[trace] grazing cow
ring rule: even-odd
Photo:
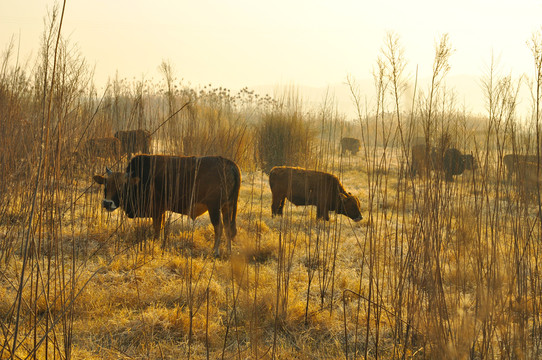
[[[220,239],[224,226],[228,243],[228,248],[231,252],[231,241],[236,235],[236,222],[237,204],[241,180],[239,167],[232,161],[218,156],[190,157],[155,155],[137,155],[130,160],[125,173],[107,171],[107,176],[95,175],[94,182],[105,185],[103,207],[110,212],[121,206],[129,218],[153,218],[154,239],[158,239],[166,211],[187,215],[194,219],[208,211],[215,233],[214,254],[218,257]]]
[[[84,157],[88,159],[93,159],[99,157],[107,159],[118,159],[120,156],[121,147],[121,143],[119,139],[115,137],[105,137],[103,138],[92,138],[86,141],[83,146],[79,152],[79,155]]]
[[[328,173],[293,167],[279,166],[271,169],[269,176],[269,181],[272,194],[272,215],[282,215],[284,203],[286,198],[296,206],[303,205],[315,205],[317,208],[317,218],[322,218],[329,221],[329,211],[334,211],[338,214],[342,214],[348,216],[356,222],[362,220],[359,200],[350,193],[346,192],[344,188],[337,177]]]
[[[512,176],[515,174],[518,179],[524,175],[525,171],[525,164],[532,162],[533,163],[537,163],[538,159],[537,155],[526,155],[512,154],[508,154],[503,156],[503,162],[507,170],[507,179],[509,183],[512,179]]]
[[[454,148],[447,148],[444,152],[433,147],[429,153],[427,146],[420,144],[412,146],[411,161],[411,175],[414,176],[419,172],[421,172],[426,169],[431,170],[436,170],[444,172],[445,180],[449,182],[453,182],[453,176],[463,174],[465,170],[474,170],[478,167],[472,154],[463,154],[458,150]]]
[[[121,143],[122,154],[129,157],[134,154],[139,153],[147,154],[150,153],[151,139],[151,135],[148,131],[139,129],[140,130],[118,131],[114,134],[114,137],[119,139]]]
[[[341,148],[341,155],[345,155],[346,151],[350,151],[352,155],[356,155],[360,149],[360,142],[358,139],[349,137],[343,137],[340,142]]]

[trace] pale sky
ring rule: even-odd
[[[486,72],[492,53],[499,59],[500,69],[507,74],[532,76],[533,60],[527,43],[534,32],[542,30],[542,0],[455,0],[451,1],[425,0],[382,0],[376,1],[334,0],[324,1],[276,0],[272,1],[242,0],[213,1],[135,0],[67,0],[63,33],[95,69],[95,82],[104,83],[118,71],[121,77],[141,79],[160,78],[158,67],[163,59],[171,62],[178,77],[195,86],[210,83],[232,89],[269,85],[285,84],[315,87],[325,87],[344,82],[348,75],[361,79],[370,79],[387,32],[392,31],[399,35],[408,62],[406,72],[413,75],[417,65],[421,77],[431,74],[435,43],[443,34],[448,33],[454,53],[450,59],[451,75],[468,75],[479,78]],[[0,4],[0,45],[3,52],[13,34],[20,45],[20,57],[24,59],[37,53],[47,11],[55,2],[40,0],[2,0]]]

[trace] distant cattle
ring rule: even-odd
[[[342,214],[347,216],[356,221],[362,220],[359,200],[354,196],[346,191],[336,176],[328,173],[293,167],[280,166],[272,168],[269,175],[269,181],[272,194],[272,215],[282,215],[285,199],[287,199],[295,205],[315,205],[317,209],[317,218],[321,218],[325,220],[329,220],[329,211],[334,211],[338,214]]]
[[[503,162],[506,168],[507,172],[507,180],[510,182],[514,174],[517,178],[521,178],[525,173],[525,167],[529,163],[538,163],[538,155],[526,155],[512,154],[508,154],[503,156]]]
[[[231,250],[231,241],[236,235],[236,222],[237,204],[241,180],[239,167],[232,161],[218,156],[196,157],[189,157],[154,155],[137,155],[130,160],[125,173],[108,171],[106,176],[94,175],[94,181],[105,186],[102,206],[109,212],[121,207],[129,218],[152,218],[155,238],[158,239],[166,211],[187,215],[194,219],[208,211],[215,232],[214,255],[219,256],[219,245],[222,232],[224,227],[228,241],[228,249]]]
[[[352,155],[356,155],[360,149],[360,142],[358,139],[349,137],[343,137],[340,142],[341,148],[341,154],[344,155],[346,154],[346,151],[350,151]]]
[[[114,137],[119,139],[121,143],[121,150],[123,155],[127,155],[129,157],[134,154],[140,153],[145,154],[149,154],[151,145],[151,135],[147,130],[138,129],[140,130],[117,131],[114,135]]]
[[[465,170],[474,170],[478,167],[472,154],[463,154],[458,150],[454,148],[448,148],[443,151],[441,149],[433,148],[429,149],[426,145],[419,144],[412,146],[410,170],[412,176],[413,176],[424,171],[430,172],[428,171],[434,170],[443,172],[445,176],[445,180],[449,182],[453,181],[453,176],[463,174]]]
[[[106,137],[102,138],[92,138],[86,141],[78,152],[79,155],[87,159],[101,158],[110,159],[117,159],[120,157],[121,147],[121,143],[119,139],[114,137]]]

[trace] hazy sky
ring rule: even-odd
[[[399,35],[408,63],[407,72],[413,74],[418,64],[420,76],[430,75],[435,43],[443,33],[448,33],[454,52],[450,60],[451,76],[464,74],[479,77],[486,72],[492,53],[499,58],[501,71],[515,75],[532,74],[533,62],[527,42],[542,25],[542,0],[455,0],[451,1],[425,0],[381,0],[377,1],[349,0],[310,1],[288,0],[261,1],[255,0],[199,1],[137,0],[67,0],[63,34],[79,47],[81,54],[96,68],[95,79],[100,84],[118,70],[120,77],[159,78],[157,68],[163,60],[169,60],[178,76],[193,85],[209,83],[234,89],[245,86],[288,84],[321,87],[343,82],[348,74],[356,78],[370,78],[387,32],[392,31]],[[43,32],[45,15],[54,2],[39,0],[2,0],[0,4],[0,44],[4,50],[13,34],[20,43],[20,54],[23,59],[37,53],[40,37]]]

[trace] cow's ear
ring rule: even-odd
[[[135,185],[139,184],[140,180],[140,178],[138,177],[131,177],[129,180],[129,184],[131,185]]]
[[[99,175],[94,175],[93,178],[93,180],[97,183],[101,185],[105,184],[106,180],[107,179],[103,176]]]

